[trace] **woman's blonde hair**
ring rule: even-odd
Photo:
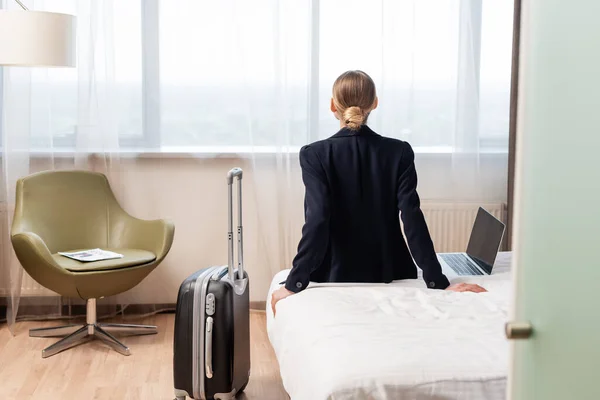
[[[333,87],[333,99],[334,105],[344,124],[351,130],[358,130],[362,125],[366,123],[369,114],[376,105],[376,90],[374,82],[370,76],[364,72],[359,70],[352,70],[343,73],[335,80]]]

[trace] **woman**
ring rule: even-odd
[[[417,177],[414,162],[414,152],[408,143],[378,135],[366,125],[369,114],[378,106],[375,85],[372,79],[363,71],[346,71],[334,83],[330,109],[340,122],[340,130],[330,138],[303,147],[299,155],[305,189],[305,222],[297,255],[284,287],[274,292],[272,298],[273,313],[278,301],[305,289],[309,282],[389,282],[400,279],[412,279],[417,277],[416,263],[422,270],[427,287],[434,289],[481,292],[486,290],[477,285],[466,284],[450,285],[439,264],[421,209],[417,190]],[[398,215],[400,211],[410,252],[403,237]]]

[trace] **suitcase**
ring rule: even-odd
[[[174,333],[174,383],[176,400],[183,400],[189,397],[196,399],[233,399],[237,393],[243,391],[249,381],[250,365],[249,309],[249,292],[248,277],[243,268],[242,188],[242,170],[236,167],[227,174],[228,192],[228,265],[203,269],[191,275],[180,286],[177,302]],[[233,218],[233,182],[236,177],[238,185],[237,269],[234,269]]]

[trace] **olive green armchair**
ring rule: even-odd
[[[142,281],[164,259],[171,247],[174,235],[174,225],[163,220],[147,221],[136,219],[125,212],[118,203],[105,176],[101,174],[81,171],[52,171],[34,174],[17,181],[15,212],[11,234],[12,243],[18,259],[29,275],[43,286],[65,297],[78,297],[87,301],[86,324],[36,329],[30,329],[30,337],[64,337],[59,341],[43,350],[42,357],[47,357],[92,339],[100,339],[122,354],[130,355],[129,349],[110,333],[151,334],[158,332],[155,326],[141,325],[99,324],[96,317],[96,299],[121,293],[132,288]],[[122,254],[123,258],[93,262],[80,262],[61,256],[57,252],[91,249],[100,248]]]

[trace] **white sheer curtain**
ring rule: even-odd
[[[9,232],[15,181],[20,177],[43,169],[82,168],[106,172],[125,209],[142,218],[170,217],[176,224],[175,244],[167,260],[138,287],[110,301],[118,303],[174,303],[179,283],[196,269],[222,263],[226,259],[224,174],[232,166],[245,168],[246,266],[252,278],[251,301],[264,301],[272,274],[291,265],[303,223],[303,189],[297,156],[301,145],[333,135],[340,127],[328,109],[332,83],[341,72],[359,68],[374,77],[381,105],[370,116],[369,125],[380,134],[409,141],[415,149],[420,193],[423,200],[490,202],[506,202],[507,158],[512,23],[512,0],[264,0],[178,0],[37,0],[26,3],[31,8],[78,14],[78,66],[75,70],[2,68],[2,206],[2,291],[9,294],[8,321],[14,321],[24,274],[12,254]],[[16,7],[13,1],[2,1],[6,7]]]
[[[10,228],[14,206],[16,181],[29,174],[45,170],[74,169],[94,170],[107,174],[116,192],[120,194],[119,164],[118,109],[120,100],[116,88],[114,61],[114,11],[112,2],[56,0],[27,2],[30,9],[77,14],[77,55],[77,69],[58,69],[3,67],[1,73],[2,109],[2,182],[0,202],[2,221],[1,263],[3,296],[7,299],[6,316],[9,326],[13,326],[20,306],[20,316],[42,315],[48,317],[65,315],[62,306],[72,305],[70,300],[52,296],[52,292],[40,289],[21,267],[13,252],[10,240]],[[12,9],[19,7],[14,1],[4,1],[4,8]]]
[[[277,0],[227,0],[216,2],[202,0],[160,1],[144,2],[145,15],[157,14],[155,25],[149,17],[147,26],[155,26],[157,39],[144,45],[155,65],[147,93],[161,100],[155,111],[160,115],[157,132],[151,136],[162,152],[201,155],[205,169],[198,173],[197,179],[206,178],[215,167],[240,165],[246,168],[246,261],[253,278],[251,301],[263,301],[271,276],[278,270],[288,267],[295,253],[303,221],[303,190],[298,163],[298,150],[304,144],[330,136],[338,130],[338,123],[328,110],[332,82],[342,71],[361,68],[376,80],[381,105],[370,117],[370,125],[381,134],[409,141],[415,147],[422,199],[456,202],[506,202],[507,156],[512,27],[512,2],[508,0],[307,0],[292,2]],[[222,215],[222,210],[212,194],[198,198],[198,206]],[[217,246],[207,252],[222,251],[220,243],[200,232],[200,237]],[[219,230],[218,226],[205,226],[205,232]],[[184,237],[189,250],[193,252],[191,240]],[[188,220],[177,226],[187,229]]]

